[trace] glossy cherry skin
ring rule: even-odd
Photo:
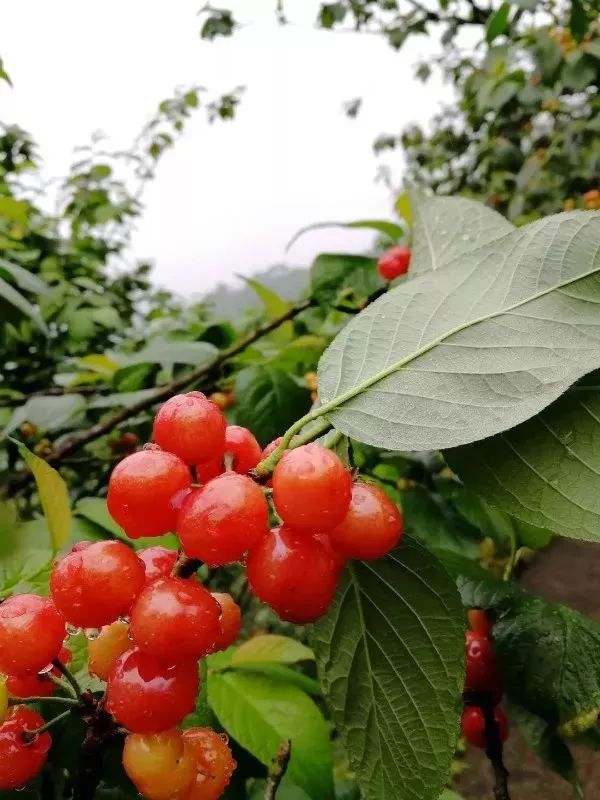
[[[201,484],[205,484],[225,472],[224,462],[222,457],[200,464],[196,465],[195,469],[197,482]]]
[[[116,661],[122,654],[131,649],[132,645],[129,635],[129,624],[118,619],[111,624],[102,628],[98,637],[88,642],[88,671],[103,681],[107,681],[111,670]]]
[[[44,767],[51,744],[51,736],[46,732],[42,733],[30,743],[25,742],[22,735],[25,730],[33,731],[44,725],[44,719],[38,714],[23,706],[18,706],[9,710],[8,714],[4,722],[0,727],[0,790],[5,791],[19,789],[38,775]]]
[[[133,550],[121,542],[113,541],[99,541],[82,550],[69,553],[55,564],[50,577],[50,588],[54,602],[69,623],[77,627],[98,628],[113,622],[120,616],[127,614],[135,598],[145,583],[145,567]]]
[[[403,519],[401,513],[384,491],[373,485],[360,482],[353,485],[350,505],[346,515],[340,524],[328,532],[333,547],[349,559],[368,560],[381,558],[397,545],[403,532]]]
[[[137,555],[144,564],[146,584],[151,583],[159,578],[170,576],[178,556],[176,551],[160,546],[156,546],[137,550]]]
[[[260,446],[251,432],[245,428],[234,424],[226,427],[224,456],[231,457],[230,469],[239,474],[245,474],[259,463],[262,453]],[[206,483],[221,474],[225,471],[224,461],[223,457],[196,466],[197,479],[201,483]]]
[[[465,691],[478,693],[490,691],[498,701],[498,691],[501,695],[499,672],[494,652],[493,645],[489,639],[472,631],[467,631],[465,651],[466,655],[466,666]]]
[[[156,415],[153,427],[153,439],[163,449],[176,455],[188,465],[200,464],[223,455],[225,444],[226,420],[219,408],[200,392],[191,392],[186,394],[176,395],[165,402]]]
[[[487,615],[485,610],[477,608],[468,610],[468,618],[469,626],[472,631],[480,636],[487,638],[491,638],[493,631],[493,624]]]
[[[247,573],[250,586],[256,596],[273,608],[281,619],[297,624],[304,624],[312,622],[324,614],[333,600],[337,586],[339,572],[327,550],[316,540],[283,526],[274,529],[260,540],[247,557]]]
[[[242,625],[242,617],[241,610],[229,593],[212,593],[213,598],[216,600],[220,608],[219,627],[219,635],[213,647],[213,651],[223,650],[231,646],[236,640],[240,633]]]
[[[350,504],[352,483],[350,474],[335,453],[312,443],[285,452],[283,456],[275,468],[272,479],[274,504],[281,519],[290,527],[311,532],[331,530],[342,522],[348,511]]]
[[[180,497],[191,489],[191,477],[189,469],[177,456],[156,448],[150,448],[135,453],[122,460],[115,468],[110,476],[107,499],[108,510],[113,518],[124,530],[130,538],[152,537],[159,536],[174,530]]]
[[[130,734],[126,737],[123,752],[123,765],[126,773],[145,800],[181,800],[196,778],[196,766],[190,750],[186,747],[180,730],[173,728],[162,732],[151,734]]]
[[[461,726],[462,734],[467,741],[472,745],[481,749],[486,749],[485,722],[485,718],[482,709],[476,706],[468,706],[463,712],[461,720]],[[501,742],[505,742],[508,738],[509,728],[508,721],[502,710],[498,706],[494,710],[494,717],[498,727],[498,731]]]
[[[11,696],[20,698],[35,697],[48,697],[52,695],[57,687],[55,683],[50,677],[50,673],[56,677],[61,677],[60,671],[49,662],[42,671],[35,673],[7,676],[7,680],[6,685]],[[57,658],[64,665],[68,665],[72,659],[72,652],[63,646]]]
[[[220,634],[220,607],[214,597],[200,583],[173,577],[159,579],[146,587],[139,595],[131,611],[130,633],[133,643],[141,651],[156,657],[176,661],[201,658],[212,650]]]
[[[218,566],[240,560],[268,529],[268,505],[261,487],[247,477],[231,472],[219,476],[187,497],[178,516],[177,531],[184,551],[187,556],[200,559],[210,566]]]
[[[189,750],[196,764],[196,776],[188,792],[184,795],[184,800],[218,800],[224,792],[237,765],[228,746],[225,737],[208,728],[190,728],[183,732],[185,747]]]
[[[346,556],[338,550],[333,547],[330,537],[328,533],[317,533],[312,536],[326,550],[330,557],[338,574],[342,572],[346,566],[348,560]]]
[[[199,689],[198,668],[196,662],[184,662],[177,664],[170,664],[133,649],[122,654],[113,665],[108,679],[106,708],[122,726],[134,733],[158,733],[175,726],[194,709]]]
[[[390,281],[407,272],[409,268],[411,259],[411,250],[402,246],[395,246],[386,251],[378,260],[377,268],[380,275],[384,280]]]
[[[39,672],[58,656],[66,634],[64,617],[50,599],[31,594],[26,594],[10,597],[0,604],[0,673],[15,675]]]

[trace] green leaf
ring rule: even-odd
[[[38,311],[29,301],[4,279],[0,277],[0,297],[13,306],[23,314],[31,319],[41,331],[47,334],[48,330],[45,323],[41,317]]]
[[[510,3],[504,2],[489,19],[486,26],[486,41],[490,44],[499,36],[506,32],[508,25],[508,19],[510,11]]]
[[[74,515],[82,517],[103,529],[107,538],[106,534],[119,539],[127,539],[126,535],[122,528],[113,520],[109,513],[105,499],[97,497],[85,497],[78,499],[73,509]]]
[[[402,493],[402,508],[405,521],[406,531],[414,536],[423,544],[431,548],[436,547],[457,552],[475,558],[478,552],[478,547],[481,537],[476,536],[474,531],[465,526],[456,514],[454,518],[449,514],[447,504],[440,503],[431,493],[415,490]]]
[[[404,229],[399,224],[385,220],[359,220],[348,222],[336,222],[338,221],[315,223],[302,228],[294,235],[286,247],[286,251],[290,249],[297,241],[302,236],[306,233],[315,230],[333,227],[339,227],[347,229],[365,229],[375,231],[386,237],[392,244],[397,242],[404,236]]]
[[[530,420],[497,436],[459,448],[446,451],[446,459],[465,484],[483,497],[492,505],[502,509],[525,523],[547,529],[561,535],[596,542],[600,541],[600,390],[596,388],[599,375],[594,373]]]
[[[376,260],[365,256],[346,254],[320,254],[314,261],[311,267],[311,285],[313,298],[321,305],[327,307],[339,299],[340,294],[349,295],[353,300],[358,301],[364,300],[376,291],[385,285],[378,274]]]
[[[26,401],[23,405],[15,409],[9,421],[4,429],[0,434],[0,440],[8,435],[26,421],[31,422],[43,431],[52,431],[61,429],[85,408],[85,400],[82,395],[73,393],[59,396],[35,396]]]
[[[285,636],[270,634],[256,636],[239,646],[232,655],[231,664],[235,665],[240,663],[257,662],[275,662],[290,664],[305,660],[314,660],[314,655],[311,649],[300,642]]]
[[[29,451],[27,447],[16,440],[11,440],[18,447],[19,453],[33,474],[36,484],[43,512],[48,528],[51,546],[54,551],[58,551],[65,545],[69,538],[72,520],[70,500],[66,484],[58,472],[45,461]]]
[[[595,337],[600,299],[600,252],[595,244],[600,237],[600,213],[576,212],[552,216],[515,230],[459,258],[435,273],[425,273],[392,289],[349,322],[326,351],[319,365],[320,410],[339,431],[366,444],[401,451],[434,450],[457,446],[500,433],[535,415],[567,390],[573,382],[600,364],[600,336]]]
[[[231,664],[231,668],[238,672],[261,675],[273,680],[281,682],[288,685],[294,686],[306,693],[318,697],[321,695],[321,690],[318,682],[296,669],[291,668],[275,662],[252,661],[248,662]]]
[[[439,799],[440,800],[464,800],[461,796],[454,791],[450,789],[444,789]]]
[[[111,408],[121,406],[126,406],[133,405],[141,401],[146,400],[151,397],[156,393],[156,389],[145,389],[137,391],[124,392],[96,397],[89,402],[89,409]]]
[[[569,28],[574,38],[578,42],[582,42],[588,29],[588,19],[587,14],[581,0],[571,0],[571,8],[569,22]]]
[[[464,626],[460,600],[452,581],[435,558],[415,541],[405,537],[399,548],[385,558],[375,562],[355,562],[345,571],[337,598],[326,616],[316,624],[312,638],[322,685],[344,748],[361,787],[364,800],[437,800],[447,778],[457,737],[464,672]]]
[[[600,59],[600,38],[595,38],[587,44],[586,49],[586,53],[591,56],[595,57],[596,59]]]
[[[541,759],[546,767],[559,775],[571,784],[575,797],[579,800],[585,800],[572,754],[565,743],[548,725],[543,719],[512,703],[510,709],[510,715],[511,721],[516,723],[527,744]]]
[[[198,342],[186,340],[179,340],[157,337],[150,340],[143,349],[129,356],[126,360],[128,365],[133,365],[145,363],[156,363],[165,366],[172,366],[176,364],[185,364],[200,366],[211,361],[218,352],[217,348],[206,342]]]
[[[236,399],[236,421],[241,425],[250,428],[262,446],[263,446],[284,433],[288,427],[306,412],[310,406],[310,393],[308,389],[299,385],[281,369],[268,366],[250,366],[240,371],[236,376],[234,392]]]
[[[565,86],[576,91],[582,91],[587,87],[593,84],[595,80],[597,71],[597,66],[594,59],[585,55],[579,54],[574,58],[567,60],[563,68],[561,77]]]
[[[398,196],[395,205],[396,210],[406,222],[410,229],[413,227],[413,215],[410,196],[406,191]]]
[[[268,320],[274,320],[286,313],[290,307],[289,303],[282,298],[275,292],[263,284],[256,280],[240,276],[257,295],[263,303]],[[293,336],[293,323],[289,321],[279,326],[270,336],[280,344],[284,344],[290,341]]]
[[[50,289],[47,284],[42,281],[38,276],[26,269],[5,259],[0,258],[0,270],[3,270],[13,277],[16,283],[21,289],[41,295],[49,294]],[[3,198],[0,198],[1,203]]]
[[[414,240],[410,271],[411,276],[427,271],[440,269],[459,257],[468,253],[514,230],[513,226],[501,215],[481,204],[464,198],[442,198],[430,197],[418,192],[411,192],[409,196],[414,217]]]
[[[303,692],[296,688],[261,676],[233,672],[217,673],[209,673],[208,686],[209,702],[220,723],[236,741],[264,764],[269,767],[283,741],[292,740],[292,753],[284,782],[290,782],[300,787],[314,800],[331,800],[333,795],[332,760],[328,726],[314,702]]]

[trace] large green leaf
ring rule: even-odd
[[[492,438],[446,452],[446,459],[464,482],[493,504],[527,523],[543,527],[562,535],[600,542],[600,390],[596,389],[599,375],[593,374],[529,421]]]
[[[414,222],[414,242],[410,270],[410,276],[443,267],[458,257],[468,253],[514,230],[513,226],[500,214],[481,204],[464,198],[444,198],[430,197],[417,192],[409,192],[409,196]]]
[[[251,429],[258,440],[263,446],[284,433],[288,427],[306,412],[310,406],[310,393],[308,389],[299,385],[284,371],[275,367],[266,365],[246,367],[237,374],[234,392],[236,399],[236,422]]]
[[[530,418],[555,400],[576,380],[600,364],[600,332],[597,306],[600,301],[600,213],[575,212],[553,216],[516,230],[458,258],[443,269],[404,282],[364,310],[343,329],[321,359],[319,373],[321,408],[338,430],[365,443],[389,449],[413,451],[453,447],[497,434]]]
[[[356,562],[346,570],[336,599],[327,615],[316,624],[312,639],[323,687],[339,734],[361,787],[364,800],[437,800],[447,778],[457,736],[464,671],[464,638],[463,615],[458,594],[452,581],[435,558],[415,541],[406,538],[393,553],[376,562]]]
[[[211,707],[226,731],[242,746],[268,767],[272,763],[282,742],[292,740],[292,754],[284,782],[288,781],[300,787],[314,800],[331,800],[333,793],[332,758],[328,726],[315,703],[307,694],[295,687],[262,675],[253,675],[236,672],[209,672],[208,696]]]
[[[59,550],[68,542],[72,521],[70,498],[66,484],[58,472],[45,461],[27,449],[25,445],[13,440],[19,449],[19,453],[32,473],[35,480],[40,501],[48,529],[51,547],[55,551]]]

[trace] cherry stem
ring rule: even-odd
[[[52,663],[54,667],[58,670],[68,683],[72,689],[76,698],[80,698],[82,693],[81,688],[77,680],[67,667],[58,659],[54,659]]]
[[[8,702],[9,706],[14,706],[38,703],[50,703],[68,705],[73,707],[78,705],[78,700],[72,698],[68,698],[48,696],[49,697],[41,696],[30,696],[25,698],[15,697],[10,697]]]
[[[264,796],[264,800],[275,800],[277,791],[286,772],[291,756],[291,740],[283,741],[280,747],[273,766],[270,772]]]
[[[487,696],[481,703],[481,708],[485,719],[486,755],[492,766],[494,773],[494,787],[493,792],[495,800],[511,800],[508,785],[508,780],[509,774],[504,764],[503,757],[503,745],[500,736],[499,726],[495,718],[494,707],[494,702],[491,696]]]
[[[226,472],[232,472],[235,458],[234,454],[229,452],[225,452],[223,459],[223,463]]]
[[[264,482],[271,474],[286,450],[295,448],[315,440],[332,426],[328,420],[320,418],[319,409],[315,410],[293,424],[284,435],[280,444],[268,457],[264,459],[252,470],[248,473],[250,477],[260,483]],[[296,435],[299,431],[314,421],[302,435]]]
[[[190,558],[181,553],[178,558],[174,566],[171,574],[172,576],[186,579],[194,575],[203,564],[202,560]]]
[[[75,696],[74,691],[70,684],[58,677],[52,674],[52,672],[45,673],[45,679],[52,681],[55,685],[65,691],[72,696]]]
[[[26,744],[30,744],[41,734],[48,730],[53,726],[71,714],[71,710],[67,710],[58,715],[40,727],[32,730],[26,729],[22,732],[22,737]]]

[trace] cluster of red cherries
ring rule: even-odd
[[[492,634],[492,623],[483,609],[470,609],[468,616],[470,629],[466,634],[466,671],[464,696],[465,700],[465,707],[462,715],[461,726],[463,736],[473,746],[484,750],[488,746],[485,715],[481,705],[481,698],[493,702],[493,712],[499,740],[503,743],[508,737],[509,728],[507,719],[499,705],[503,695],[501,676],[495,655]]]
[[[0,604],[0,672],[10,677],[0,685],[0,704],[10,705],[0,729],[0,790],[19,788],[42,770],[52,740],[41,717],[17,700],[47,698],[56,688],[70,655],[63,647],[66,633],[84,630],[88,636],[88,670],[107,685],[101,705],[127,733],[122,757],[125,770],[141,794],[149,800],[217,800],[225,790],[236,765],[225,739],[210,728],[177,728],[195,706],[200,686],[198,660],[232,645],[241,631],[241,610],[229,594],[209,592],[193,574],[200,561],[212,568],[238,562],[245,565],[250,589],[283,619],[300,625],[316,620],[331,605],[343,566],[349,558],[372,559],[381,557],[397,544],[403,532],[402,515],[385,493],[371,484],[355,481],[336,454],[312,442],[286,451],[274,469],[269,487],[264,487],[247,474],[280,445],[277,439],[263,451],[249,429],[228,425],[220,409],[199,391],[172,397],[158,411],[153,426],[153,443],[121,460],[110,477],[107,502],[110,513],[130,538],[155,537],[175,531],[181,542],[181,554],[157,545],[136,552],[121,541],[81,542],[54,564],[50,578],[50,599],[28,594],[11,597]],[[269,522],[276,514],[280,523],[271,528]]]

